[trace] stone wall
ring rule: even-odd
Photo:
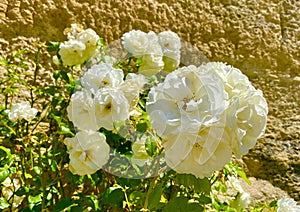
[[[256,146],[244,159],[247,166],[248,174],[258,178],[266,179],[274,185],[286,190],[291,196],[300,202],[300,112],[299,108],[300,94],[300,2],[296,0],[210,0],[203,1],[175,0],[49,0],[0,0],[0,35],[1,57],[16,48],[32,46],[33,42],[51,41],[62,41],[66,39],[62,31],[72,23],[79,23],[86,27],[94,29],[107,43],[120,38],[123,33],[132,29],[151,30],[158,32],[169,29],[177,33],[182,38],[198,48],[211,61],[222,61],[237,67],[247,74],[256,87],[263,90],[269,104],[269,118],[266,133]]]

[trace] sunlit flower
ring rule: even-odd
[[[231,149],[228,143],[230,139],[230,132],[226,131],[225,130],[221,123],[218,124],[222,126],[215,125],[210,127],[203,127],[200,129],[198,134],[187,133],[183,133],[178,135],[170,136],[168,138],[163,144],[165,151],[165,158],[168,166],[174,170],[179,173],[185,173],[192,174],[197,177],[201,178],[208,177],[215,171],[222,169],[224,165],[230,161],[232,153]]]
[[[107,162],[109,158],[110,147],[106,142],[106,137],[102,134],[98,132],[90,131],[80,131],[76,133],[75,137],[71,138],[65,138],[64,142],[69,152],[70,163],[69,166],[70,171],[74,174],[82,175],[92,174],[103,167]]]
[[[122,37],[122,44],[127,51],[132,54],[132,56],[136,57],[140,57],[144,55],[150,45],[149,38],[148,34],[139,30],[132,30],[132,31],[125,33]]]
[[[175,70],[178,66],[180,62],[180,56],[181,42],[179,36],[175,33],[171,31],[165,31],[158,34],[158,39],[163,51],[163,56],[164,54],[163,60],[165,64],[164,70],[169,72]]]
[[[151,119],[151,124],[157,131],[158,135],[164,138],[171,134],[190,133],[197,133],[202,125],[207,126],[219,119],[221,114],[223,113],[227,105],[226,98],[226,94],[224,90],[222,81],[219,78],[214,72],[209,72],[201,71],[194,66],[188,66],[177,70],[167,75],[165,81],[157,86],[151,89],[149,93],[149,100],[147,103],[147,111]]]
[[[84,89],[80,91],[77,91],[71,96],[71,100],[67,108],[67,111],[69,120],[73,122],[74,126],[81,130],[97,130],[101,127],[97,124],[96,120],[93,106],[94,100],[93,100],[91,92],[85,89]]]
[[[129,73],[128,75],[127,73],[126,79],[122,85],[120,87],[121,90],[123,91],[124,95],[128,101],[128,102],[130,105],[130,111],[134,109],[134,108],[138,102],[139,98],[139,94],[143,91],[143,87],[146,83],[147,81],[143,74],[139,74]]]
[[[279,199],[277,203],[278,207],[277,212],[299,212],[300,210],[300,205],[297,205],[297,202],[293,199],[288,197],[284,197],[280,199]]]
[[[60,44],[59,50],[59,54],[64,65],[68,66],[72,66],[82,64],[86,61],[88,60],[97,53],[97,43],[100,38],[96,33],[96,32],[91,29],[84,30],[79,32],[77,32],[77,25],[72,25],[72,28],[70,32],[68,32],[68,36],[69,40],[64,42]]]
[[[236,156],[239,157],[245,154],[255,145],[257,140],[264,132],[266,126],[268,109],[267,103],[261,91],[254,88],[246,75],[245,75],[238,69],[220,62],[210,62],[200,67],[202,70],[215,71],[221,78],[223,80],[225,89],[228,95],[228,101],[231,103],[227,110],[232,110],[227,114],[234,114],[235,118],[227,119],[227,124],[232,130],[232,140],[231,145]]]
[[[243,193],[238,193],[235,199],[230,202],[230,205],[233,209],[234,207],[237,211],[241,211],[243,209],[249,208],[248,207],[251,201],[250,198],[250,194],[246,192],[241,192]]]
[[[147,103],[147,111],[150,117],[152,126],[156,130],[157,134],[164,139],[163,145],[166,152],[165,156],[167,163],[171,168],[180,173],[190,173],[201,178],[210,176],[213,171],[221,169],[230,159],[231,155],[230,140],[230,132],[225,128],[226,122],[225,110],[228,104],[226,100],[227,95],[224,89],[222,81],[216,73],[212,71],[203,71],[193,66],[189,66],[177,70],[167,75],[165,81],[154,88],[152,88],[149,94],[149,100]]]
[[[129,105],[128,101],[121,90],[117,88],[106,87],[106,88],[99,89],[95,95],[94,102],[94,117],[96,118],[98,126],[103,127],[109,130],[113,130],[114,128],[114,121],[119,121],[126,120],[129,116]]]
[[[75,40],[68,40],[70,41],[66,41],[60,45],[59,54],[64,65],[69,66],[71,66],[81,64],[85,61],[84,55],[84,51],[86,47],[82,42]]]
[[[111,64],[100,63],[102,64],[92,66],[82,77],[81,79],[81,83],[84,88],[89,90],[94,94],[96,93],[98,89],[106,87],[116,87],[120,85],[123,81],[124,75],[122,70],[113,68]]]
[[[30,121],[35,118],[36,115],[38,111],[34,108],[31,108],[30,103],[26,101],[27,102],[23,102],[14,104],[10,110],[7,110],[8,115],[9,119],[10,120],[14,122],[18,120],[24,119],[28,121]]]

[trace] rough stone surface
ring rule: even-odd
[[[60,0],[0,0],[0,56],[4,56],[9,52],[21,47],[30,47],[34,42],[53,41],[65,41],[63,30],[75,22],[94,29],[107,43],[120,38],[122,34],[132,29],[151,30],[158,32],[169,29],[179,34],[179,36],[196,47],[211,61],[222,61],[237,67],[247,74],[256,87],[262,90],[269,104],[269,118],[266,133],[256,146],[244,159],[249,175],[266,180],[286,191],[299,202],[300,198],[300,114],[299,106],[300,100],[300,1],[296,0],[214,0],[200,1],[178,0],[72,0],[68,1]]]

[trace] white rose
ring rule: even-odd
[[[163,50],[163,56],[164,54],[163,60],[165,65],[164,70],[170,72],[176,69],[180,63],[180,56],[181,42],[179,36],[175,33],[171,31],[165,31],[160,33],[159,33],[158,37],[159,43],[161,46]]]
[[[165,151],[165,158],[168,165],[170,167],[178,173],[185,173],[192,174],[199,178],[210,177],[213,172],[222,169],[224,165],[230,161],[232,153],[232,151],[229,145],[230,137],[230,132],[226,131],[223,122],[219,122],[210,127],[201,127],[198,134],[192,133],[184,133],[172,136],[169,136],[167,140],[163,144]]]
[[[251,201],[250,198],[250,194],[246,192],[241,192],[243,193],[239,193],[235,199],[230,202],[230,206],[234,208],[238,211],[241,211],[242,209],[246,209],[249,205]]]
[[[220,116],[224,111],[227,105],[226,98],[222,82],[214,72],[209,72],[201,71],[194,66],[188,66],[177,70],[167,75],[165,81],[156,87],[151,89],[149,93],[149,100],[147,103],[147,111],[150,117],[152,126],[157,130],[158,135],[164,138],[170,134],[177,134],[186,132],[197,133],[202,124],[207,126],[218,120]]]
[[[122,44],[126,50],[130,53],[135,57],[140,57],[144,55],[150,44],[149,42],[149,38],[148,34],[139,30],[133,30],[131,31],[126,33],[122,36],[121,41],[122,39]]]
[[[121,90],[117,88],[106,87],[97,91],[94,98],[94,116],[97,120],[97,124],[101,127],[103,127],[109,130],[113,130],[114,128],[114,121],[121,121],[126,120],[129,116],[129,105],[128,101]]]
[[[85,44],[86,48],[83,53],[83,57],[85,58],[85,62],[86,61],[92,58],[97,52],[98,54],[98,48],[97,43],[100,38],[96,33],[94,30],[90,29],[86,29],[78,34],[78,36],[77,40]]]
[[[60,45],[59,50],[59,52],[58,52],[64,65],[68,66],[72,66],[76,65],[83,64],[86,58],[84,56],[84,52],[86,48],[85,44],[79,41],[75,40],[68,40],[70,41],[66,41]]]
[[[278,207],[277,212],[298,212],[300,211],[300,207],[294,199],[288,197],[284,197],[280,199],[279,199],[277,203]]]
[[[84,88],[89,90],[94,94],[96,93],[98,89],[105,87],[116,87],[120,85],[123,81],[124,75],[122,70],[113,68],[111,64],[110,64],[100,63],[102,64],[94,65],[83,75],[81,79],[81,83]]]
[[[236,121],[232,126],[234,126],[232,133],[235,133],[234,139],[232,142],[232,146],[234,154],[238,157],[248,153],[249,149],[251,149],[255,145],[258,138],[263,135],[266,127],[267,119],[267,112],[268,114],[267,107],[268,109],[267,103],[260,90],[251,90],[244,94],[239,96],[237,105],[237,109],[235,113]]]
[[[67,108],[67,111],[69,120],[73,122],[74,126],[78,128],[80,130],[98,130],[101,126],[97,125],[96,118],[93,116],[95,115],[93,105],[94,100],[93,100],[91,92],[85,89],[84,89],[80,91],[77,91],[71,96],[71,100]]]
[[[238,69],[224,63],[220,62],[210,62],[201,66],[200,68],[209,71],[213,71],[215,72],[223,79],[226,92],[228,93],[228,98],[230,99],[236,96],[238,96],[249,90],[255,90],[251,83],[246,75],[245,75]]]
[[[94,30],[90,29],[85,29],[87,30],[81,31],[78,35],[77,40],[82,42],[83,43],[87,46],[96,46],[98,41],[100,38]]]
[[[122,85],[121,84],[120,88],[123,92],[130,105],[130,110],[134,109],[134,108],[138,102],[139,98],[139,94],[142,92],[143,88],[143,87],[147,82],[146,77],[145,79],[144,75],[139,74],[129,73],[128,75],[127,73],[126,79]]]
[[[151,76],[157,73],[163,69],[164,65],[163,58],[163,54],[162,49],[157,40],[158,39],[152,38],[151,43],[150,41],[151,44],[144,54],[142,58],[142,64],[141,62],[138,72],[146,76]]]
[[[35,118],[36,115],[38,111],[34,108],[31,108],[30,103],[26,101],[26,102],[17,103],[12,106],[11,110],[6,111],[8,112],[8,114],[9,120],[14,121],[12,122],[19,120],[24,119],[28,121],[30,121]]]
[[[90,131],[80,131],[72,138],[65,138],[64,142],[68,149],[70,161],[69,168],[72,173],[75,174],[81,175],[81,176],[95,173],[95,172],[103,167],[107,162],[109,158],[110,147],[106,142],[106,137],[102,134],[98,132]]]
[[[234,154],[238,157],[248,153],[249,149],[255,145],[257,140],[264,132],[266,126],[268,109],[267,103],[261,91],[254,88],[246,75],[245,75],[238,69],[220,62],[211,62],[199,67],[202,69],[208,71],[215,71],[221,78],[223,80],[225,89],[228,94],[228,100],[230,104],[227,110],[228,117],[227,122],[228,127],[232,130],[232,139],[231,143]]]

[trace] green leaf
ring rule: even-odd
[[[190,174],[177,174],[175,178],[175,184],[179,185],[183,185],[188,188],[190,188],[194,190],[194,192],[201,193],[209,194],[211,190],[211,186],[210,181],[206,178],[200,179]]]
[[[6,199],[7,198],[1,197],[0,198],[0,209],[4,209],[10,207],[10,205]]]
[[[151,211],[157,208],[160,202],[162,193],[163,191],[162,187],[162,183],[158,183],[160,184],[157,184],[150,194],[149,196],[148,209]]]
[[[64,80],[68,83],[70,83],[70,79],[67,72],[63,71],[60,71],[60,74]]]
[[[60,134],[65,135],[70,135],[74,136],[74,133],[70,130],[71,129],[65,126],[61,125],[60,128]]]
[[[146,122],[139,122],[136,126],[137,131],[142,132],[143,133],[147,131],[148,126]]]
[[[208,204],[212,203],[212,201],[211,197],[204,195],[200,195],[200,198],[199,196],[198,200],[201,205]]]
[[[131,192],[129,195],[129,199],[131,203],[133,203],[138,206],[142,206],[144,202],[145,198],[145,194],[144,192],[135,190],[136,191]]]
[[[33,169],[34,172],[38,175],[40,175],[42,172],[42,168],[38,166],[34,166]]]
[[[69,198],[65,199],[64,199],[57,203],[54,207],[54,211],[58,211],[56,212],[63,211],[65,209],[66,209],[73,205],[73,203],[71,199]]]
[[[105,192],[103,201],[104,203],[113,204],[117,204],[123,201],[124,197],[125,197],[124,194],[123,189],[120,187],[109,187]]]
[[[23,186],[21,187],[17,190],[15,194],[18,196],[22,196],[28,194],[30,191],[31,190],[27,187]]]
[[[204,208],[198,204],[193,202],[194,203],[190,202],[189,203],[189,199],[185,197],[177,197],[169,201],[163,209],[162,211],[165,212],[175,211],[190,212],[199,212],[204,211]]]
[[[9,169],[8,171],[8,167],[1,167],[0,170],[0,182],[1,184],[4,180],[5,182],[5,180],[10,174]]]
[[[156,142],[152,139],[150,138],[149,140],[148,138],[145,144],[145,148],[148,155],[152,157],[152,156],[157,155],[157,146]]]
[[[60,43],[61,42],[54,42],[48,41],[45,43],[47,51],[51,52],[52,51],[57,51],[59,49]]]

